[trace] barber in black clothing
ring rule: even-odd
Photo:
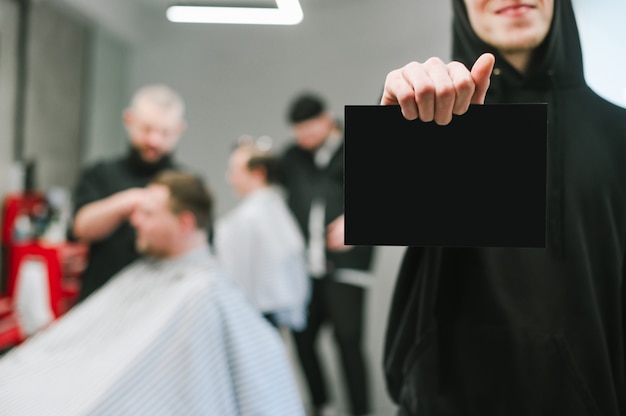
[[[129,137],[130,145],[128,154],[115,159],[99,161],[85,168],[79,178],[73,194],[74,212],[73,224],[69,233],[71,239],[89,243],[89,257],[87,267],[83,274],[80,301],[105,284],[109,278],[138,257],[135,247],[135,233],[128,220],[148,183],[156,173],[166,169],[180,169],[179,165],[173,160],[172,153],[185,127],[184,115],[185,105],[179,94],[168,86],[158,84],[145,86],[136,91],[129,106],[123,113],[123,121]]]
[[[282,182],[286,191],[289,206],[294,214],[307,243],[310,273],[312,280],[312,295],[308,310],[308,324],[305,330],[293,333],[300,362],[307,381],[314,414],[321,414],[329,401],[326,382],[315,345],[320,328],[325,323],[331,323],[339,350],[352,414],[363,415],[370,411],[367,368],[362,348],[365,289],[370,279],[374,248],[366,246],[345,246],[343,236],[343,132],[327,109],[323,100],[318,95],[305,92],[294,99],[290,105],[287,117],[296,142],[287,147],[281,158]]]

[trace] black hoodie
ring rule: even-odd
[[[494,49],[480,40],[470,26],[463,0],[453,0],[453,57],[470,67],[482,52],[493,52],[497,60],[486,99],[486,103],[547,102],[549,119],[546,249],[407,247],[392,300],[385,342],[384,363],[388,392],[407,415],[507,415],[581,415],[614,416],[626,414],[625,333],[626,173],[626,111],[600,98],[585,84],[580,44],[574,13],[569,0],[556,0],[552,27],[544,43],[538,48],[529,73],[522,76]]]

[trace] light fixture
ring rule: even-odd
[[[276,0],[277,8],[257,7],[241,7],[193,6],[177,5],[171,6],[167,9],[166,14],[167,19],[172,22],[203,23],[257,24],[280,25],[294,25],[300,23],[303,18],[303,12],[298,0]]]

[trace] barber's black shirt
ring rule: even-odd
[[[110,196],[118,192],[135,187],[144,187],[159,172],[166,169],[181,169],[169,156],[154,164],[143,163],[136,152],[131,150],[128,155],[115,159],[98,162],[84,169],[76,185],[73,197],[74,213],[87,204]],[[106,283],[108,279],[125,266],[137,259],[139,255],[135,247],[135,231],[127,220],[110,235],[104,239],[90,244],[88,264],[82,276],[80,301]]]

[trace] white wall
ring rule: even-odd
[[[603,0],[599,1],[573,0],[582,43],[586,79],[591,88],[606,99],[625,108],[626,106],[626,58],[626,26],[624,22],[626,18],[626,0]]]

